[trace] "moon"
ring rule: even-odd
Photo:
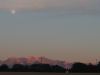
[[[11,14],[14,14],[12,15],[16,14],[16,11],[15,10],[11,10]]]

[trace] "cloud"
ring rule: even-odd
[[[59,9],[73,10],[100,10],[99,5],[100,5],[100,1],[98,0],[0,0],[0,9],[5,9],[9,10],[13,9],[20,10],[39,10],[43,9],[42,10],[49,9],[53,9],[56,10],[54,9],[58,10],[57,9],[61,10]]]

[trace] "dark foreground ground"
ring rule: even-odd
[[[69,74],[65,73],[38,73],[26,72],[28,73],[22,72],[0,72],[0,75],[100,75],[100,73],[67,73]]]

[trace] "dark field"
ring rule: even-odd
[[[38,73],[26,72],[28,73],[22,72],[0,72],[0,75],[100,75],[100,73],[68,73],[70,74],[62,73]]]

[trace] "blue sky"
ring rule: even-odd
[[[100,15],[99,11],[100,11],[99,5],[100,1],[98,0],[51,0],[4,0],[0,0],[0,47],[0,55],[1,59],[4,58],[6,58],[12,56],[28,56],[32,55],[39,56],[45,56],[53,59],[57,59],[70,61],[95,62],[95,59],[99,59],[100,57],[100,39],[99,41],[100,35],[100,23],[99,18],[100,20]],[[16,13],[14,15],[12,12],[13,9]]]

